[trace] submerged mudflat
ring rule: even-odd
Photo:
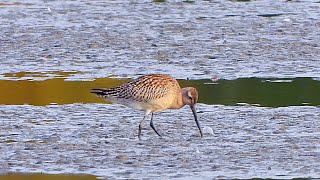
[[[201,139],[189,108],[184,108],[178,111],[167,111],[155,115],[154,123],[163,138],[159,138],[153,131],[146,121],[141,142],[137,137],[138,124],[143,114],[116,105],[100,104],[73,104],[68,105],[33,106],[27,105],[14,105],[0,106],[0,129],[0,136],[1,152],[0,157],[1,171],[19,173],[26,172],[41,173],[84,173],[114,179],[118,177],[125,178],[196,178],[245,178],[258,177],[281,178],[308,177],[319,177],[320,139],[320,107],[294,107],[268,108],[249,106],[218,106],[198,104],[199,118],[203,128],[207,126],[213,129],[213,134],[207,134]]]
[[[10,0],[0,5],[1,59],[0,74],[16,72],[75,71],[83,73],[77,75],[77,79],[89,79],[112,76],[124,77],[152,73],[163,73],[170,74],[177,78],[184,79],[188,77],[206,79],[217,75],[224,79],[230,79],[248,77],[272,77],[276,78],[291,77],[320,77],[320,37],[318,31],[320,27],[319,3],[315,1],[280,1],[272,2],[265,0],[249,2],[231,1],[141,1],[137,2],[129,1],[53,1],[29,0],[28,3]]]

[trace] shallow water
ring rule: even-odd
[[[196,87],[200,93],[199,102],[207,104],[236,105],[245,105],[249,104],[259,106],[270,107],[306,105],[313,106],[320,105],[320,96],[318,96],[320,91],[320,81],[309,78],[278,79],[254,78],[244,78],[233,80],[213,80],[208,79],[200,80],[177,80],[182,87],[191,86]],[[92,88],[111,88],[129,81],[131,79],[100,78],[90,81],[72,81],[72,77],[68,80],[70,73],[64,73],[51,73],[51,74],[26,73],[4,74],[5,80],[0,80],[0,104],[12,105],[17,104],[43,105],[56,104],[89,103],[108,103],[90,93]],[[72,73],[74,76],[76,73]]]
[[[150,1],[115,1],[109,2],[96,0],[92,1],[53,1],[31,0],[24,2],[6,0],[0,8],[0,28],[1,36],[0,55],[1,63],[0,74],[29,71],[34,72],[63,71],[74,71],[81,72],[76,77],[80,79],[102,78],[115,75],[121,77],[134,76],[151,73],[165,73],[181,79],[188,77],[195,79],[208,79],[217,75],[223,79],[231,79],[249,77],[271,77],[275,78],[296,77],[320,77],[320,37],[318,31],[320,27],[319,18],[319,8],[320,4],[315,1],[280,1],[272,2],[265,0],[248,2],[228,1],[197,1],[190,3],[183,1],[166,1],[162,3]]]
[[[198,104],[199,117],[202,127],[208,126],[213,129],[214,135],[207,134],[201,139],[192,115],[191,111],[188,107],[175,111],[168,111],[156,114],[154,121],[156,127],[163,138],[159,138],[149,126],[147,121],[142,132],[142,141],[137,140],[138,123],[142,118],[142,114],[118,105],[98,104],[72,104],[68,105],[34,106],[26,105],[12,105],[0,106],[1,129],[0,138],[1,149],[0,162],[2,172],[29,173],[84,173],[114,179],[118,177],[125,178],[187,178],[244,178],[263,177],[274,178],[319,177],[320,139],[320,111],[319,107],[306,106],[271,108],[248,106],[217,106]]]
[[[56,179],[63,180],[97,180],[97,178],[95,176],[91,175],[80,175],[64,174],[60,175],[46,174],[6,174],[4,175],[0,175],[0,179],[3,180],[58,180]]]
[[[0,173],[92,174],[96,177],[114,179],[139,179],[143,178],[158,179],[184,179],[277,178],[320,178],[320,148],[319,91],[320,67],[319,2],[315,1],[210,1],[73,1],[47,1],[39,0],[19,1],[6,0],[0,3],[0,74],[1,83],[0,128]],[[207,134],[201,140],[189,108],[156,114],[154,123],[164,138],[159,138],[146,123],[141,142],[137,138],[138,124],[143,114],[118,105],[108,104],[86,92],[93,86],[102,87],[115,86],[130,78],[149,73],[165,73],[181,80],[181,84],[197,86],[201,92],[198,114],[202,127],[212,128],[214,135]],[[212,78],[221,78],[216,82],[210,82]]]

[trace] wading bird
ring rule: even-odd
[[[92,92],[100,97],[104,98],[111,102],[121,104],[134,109],[141,110],[145,112],[144,118],[140,121],[138,137],[141,138],[141,132],[144,121],[151,112],[151,117],[150,124],[151,128],[160,136],[161,136],[155,128],[153,124],[153,113],[163,111],[167,109],[179,109],[185,106],[185,105],[189,105],[193,113],[194,118],[198,128],[200,132],[201,138],[203,135],[199,122],[197,118],[197,114],[195,109],[195,105],[198,99],[198,94],[197,90],[193,87],[189,87],[181,88],[176,79],[173,78],[168,75],[158,74],[152,74],[150,75],[145,75],[138,78],[137,79],[114,88],[108,89],[92,89]]]

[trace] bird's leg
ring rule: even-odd
[[[153,112],[151,115],[150,127],[151,126],[153,130],[157,133],[157,135],[161,137],[162,136],[158,133],[153,124]]]
[[[147,113],[142,120],[140,121],[139,128],[138,137],[141,141],[141,132],[143,124],[144,121],[147,116]]]

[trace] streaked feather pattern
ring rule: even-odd
[[[157,74],[153,74],[151,75],[146,75],[117,87],[109,89],[93,89],[93,93],[97,94],[99,96],[107,98],[128,99],[133,100],[137,102],[146,102],[157,99],[161,98],[169,94],[172,90],[176,91],[180,91],[180,86],[176,80],[167,75]]]

